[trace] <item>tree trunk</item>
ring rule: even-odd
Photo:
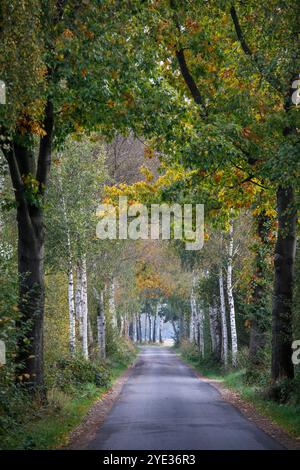
[[[116,330],[117,330],[118,326],[116,313],[115,298],[115,284],[113,280],[112,281],[109,285],[108,290],[109,288],[109,310],[111,318],[112,327]]]
[[[221,360],[221,344],[222,346],[221,335],[220,326],[218,316],[218,311],[216,305],[213,305],[209,307],[209,317],[210,331],[212,347],[212,352],[214,356],[218,362]]]
[[[81,342],[82,340],[83,333],[82,324],[82,270],[81,263],[79,262],[77,263],[76,272],[76,280],[75,301],[75,308],[76,318],[79,325],[79,336]]]
[[[142,343],[142,327],[141,320],[141,316],[139,313],[138,318],[138,324],[139,338],[139,342]]]
[[[87,277],[86,262],[85,255],[82,259],[82,266],[81,264],[82,270],[82,345],[83,355],[85,359],[88,359],[89,355],[88,350],[88,313],[87,290]]]
[[[160,305],[158,302],[154,317],[153,324],[153,343],[156,343],[157,337],[157,318],[160,307]]]
[[[296,225],[297,219],[293,189],[287,188],[279,187],[277,191],[277,202],[278,228],[274,259],[275,273],[272,316],[272,377],[273,381],[294,377],[294,367],[291,358],[292,330],[292,311],[293,289],[294,266],[296,249]]]
[[[194,290],[194,285],[195,281],[193,276],[193,284],[190,299],[191,310],[190,327],[190,341],[196,343],[197,343],[197,334],[198,336],[197,327],[197,321],[196,302]]]
[[[196,302],[197,316],[197,321],[198,341],[198,347],[201,357],[204,357],[205,353],[204,333],[204,313],[202,309],[199,309]]]
[[[70,263],[68,273],[68,293],[69,315],[69,343],[70,353],[73,355],[76,349],[76,331],[75,312],[74,289],[74,281],[72,265]]]
[[[28,390],[34,391],[38,389],[43,392],[44,381],[43,366],[43,334],[44,312],[44,227],[43,202],[45,190],[47,186],[51,160],[51,154],[53,127],[53,108],[52,104],[48,99],[45,110],[44,125],[45,135],[40,140],[38,157],[36,164],[33,150],[28,148],[29,142],[24,142],[21,133],[13,143],[2,138],[1,147],[8,164],[17,206],[18,244],[19,303],[20,318],[16,325],[19,332],[18,350],[16,360],[17,367],[16,369],[17,381],[27,385]],[[37,183],[37,192],[31,192],[32,182]]]
[[[135,339],[134,330],[134,322],[132,319],[129,323],[129,332],[128,330],[129,337],[131,340],[132,341],[136,340]]]
[[[228,250],[227,267],[227,292],[229,309],[230,317],[231,337],[232,357],[232,363],[233,367],[237,367],[237,355],[238,351],[237,334],[236,326],[235,309],[233,293],[232,282],[233,258],[233,222],[231,219],[230,223],[229,242]]]
[[[226,316],[225,301],[224,290],[223,273],[222,268],[220,268],[219,273],[219,280],[220,302],[221,323],[222,331],[222,359],[224,365],[226,369],[228,365],[228,343],[227,322]]]
[[[151,314],[148,314],[149,327],[148,342],[151,343],[152,337],[152,318]]]
[[[99,355],[100,359],[105,359],[106,357],[106,341],[105,320],[105,315],[104,306],[103,293],[102,291],[98,297],[97,319],[97,329],[98,347]]]
[[[159,320],[159,342],[162,343],[163,343],[163,317],[160,317]]]

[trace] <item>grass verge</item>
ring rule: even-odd
[[[50,390],[48,394],[48,401],[47,405],[42,406],[38,403],[33,403],[29,406],[23,403],[20,407],[20,412],[24,414],[12,425],[8,419],[6,427],[3,419],[5,430],[1,432],[0,449],[29,450],[39,450],[54,449],[67,443],[69,433],[77,427],[88,412],[91,407],[103,394],[109,390],[112,385],[118,378],[133,362],[136,357],[136,353],[132,353],[131,356],[124,359],[120,358],[110,361],[110,383],[106,386],[97,386],[91,383],[87,383],[73,389],[71,393],[66,393],[56,389]]]

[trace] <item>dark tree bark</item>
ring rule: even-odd
[[[50,167],[53,124],[53,111],[52,104],[48,102],[45,112],[44,128],[46,132],[45,136],[41,137],[38,161],[36,166],[33,151],[22,135],[18,135],[2,150],[8,163],[17,206],[18,248],[19,296],[19,305],[20,317],[17,323],[19,334],[18,352],[16,360],[17,368],[17,380],[25,384],[29,390],[43,390],[43,333],[44,311],[44,244],[43,197],[47,182]],[[37,191],[33,191],[31,183],[38,185]],[[37,167],[35,176],[35,167]]]
[[[134,324],[132,319],[129,324],[129,337],[133,342],[134,338]]]
[[[278,234],[275,249],[274,263],[275,273],[272,318],[272,379],[275,381],[284,378],[294,378],[294,367],[291,358],[292,332],[292,311],[293,289],[293,281],[296,246],[296,226],[297,216],[293,188],[289,188],[279,187],[277,191]]]

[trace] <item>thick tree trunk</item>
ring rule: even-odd
[[[233,222],[231,219],[230,223],[229,242],[228,250],[227,267],[227,291],[229,310],[230,317],[231,337],[231,341],[232,363],[233,367],[237,367],[237,355],[238,351],[237,334],[235,313],[235,309],[233,293],[232,281],[233,259]]]
[[[213,305],[209,307],[209,317],[210,331],[212,347],[212,352],[214,356],[218,362],[221,361],[221,349],[222,342],[221,337],[221,333],[218,315],[218,310],[216,306],[217,305]]]
[[[223,273],[222,268],[220,268],[219,273],[219,280],[220,302],[220,312],[221,316],[222,338],[222,358],[225,368],[227,368],[228,364],[228,338],[227,325],[226,312],[225,303],[224,288]]]
[[[294,267],[296,248],[296,223],[297,219],[293,189],[287,188],[279,187],[277,191],[277,201],[278,229],[274,260],[275,272],[272,317],[272,379],[275,381],[285,378],[294,378],[294,367],[291,358],[292,330],[292,313],[293,285]]]
[[[28,390],[34,391],[38,389],[42,392],[44,383],[43,372],[43,333],[44,311],[44,231],[43,210],[42,206],[45,189],[47,185],[51,159],[51,152],[53,128],[53,105],[48,101],[45,110],[44,127],[45,135],[40,138],[39,153],[35,163],[34,153],[28,146],[28,142],[21,143],[23,138],[20,133],[14,143],[2,139],[1,143],[3,152],[8,164],[17,206],[18,246],[19,296],[19,302],[20,318],[16,325],[19,331],[18,353],[16,359],[16,365],[17,381],[27,385]],[[32,180],[38,185],[38,192],[30,193]]]
[[[17,210],[18,230],[18,269],[20,277],[19,298],[20,296],[19,307],[22,316],[20,321],[17,323],[17,327],[26,331],[21,334],[18,350],[17,360],[18,378],[21,382],[27,383],[29,388],[39,387],[43,388],[43,334],[44,312],[44,232],[42,210],[35,208],[27,209],[30,214],[30,227],[24,215],[24,208],[20,205]]]
[[[103,297],[103,293],[102,291],[98,297],[97,319],[97,331],[98,347],[99,355],[100,359],[105,359],[106,357],[106,338],[105,319],[104,302]]]

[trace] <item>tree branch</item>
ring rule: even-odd
[[[269,84],[276,92],[282,94],[282,90],[280,84],[277,79],[273,76],[267,73],[262,67],[255,56],[255,55],[249,46],[246,40],[239,21],[235,7],[232,5],[230,9],[230,14],[233,21],[237,37],[243,50],[246,55],[250,57],[253,63],[261,75]]]
[[[193,98],[196,104],[198,104],[201,108],[202,113],[206,118],[207,114],[207,113],[204,107],[204,100],[189,69],[185,58],[184,51],[182,48],[176,51],[176,56],[180,67],[181,73],[187,86],[190,91]]]
[[[51,161],[51,155],[52,143],[54,120],[53,111],[53,107],[52,103],[48,99],[45,111],[44,128],[46,135],[40,138],[40,143],[38,160],[36,178],[39,183],[39,190],[40,194],[43,194],[47,181],[50,169]]]

